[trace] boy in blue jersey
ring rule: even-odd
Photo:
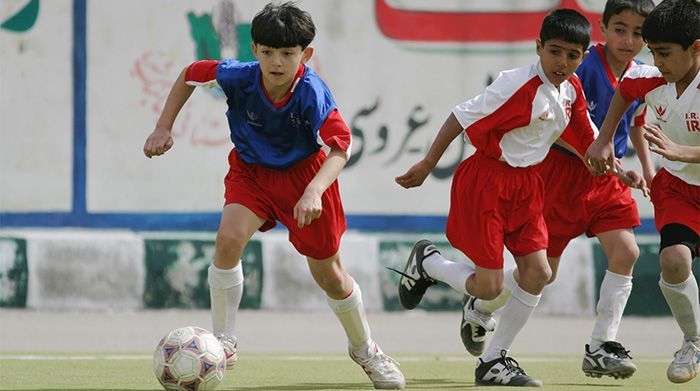
[[[585,347],[582,369],[587,376],[625,378],[632,376],[636,369],[627,351],[616,339],[623,312],[632,289],[632,272],[639,253],[632,229],[640,224],[638,210],[629,188],[620,178],[610,174],[596,177],[591,176],[580,156],[569,148],[555,144],[547,157],[539,167],[545,186],[544,215],[548,231],[547,259],[552,270],[550,283],[554,281],[562,254],[569,241],[584,233],[589,237],[596,236],[608,258],[608,268],[602,281],[597,309],[597,316],[590,342]],[[610,102],[620,79],[637,64],[634,59],[644,45],[641,35],[642,23],[655,6],[651,0],[608,0],[600,24],[605,43],[590,47],[588,54],[577,70],[587,100],[590,117],[597,126],[601,126]],[[494,326],[490,315],[509,297],[508,288],[504,294],[492,302],[465,296],[461,336],[467,350],[478,355],[483,348],[486,331]],[[615,134],[615,154],[619,159],[627,152],[627,138],[630,137],[640,159],[646,181],[651,181],[655,172],[642,130],[644,106],[637,100],[626,113]],[[505,278],[507,288],[515,285],[515,275],[507,270]],[[635,177],[629,180],[640,186],[642,178]],[[627,175],[636,176],[632,171]]]
[[[338,254],[340,240],[346,225],[337,179],[349,156],[351,139],[349,129],[339,113],[332,96],[324,82],[306,64],[314,50],[309,46],[315,35],[315,27],[308,13],[288,2],[283,4],[269,3],[251,22],[252,49],[257,61],[245,63],[233,60],[217,61],[198,61],[183,69],[171,90],[155,129],[145,142],[144,153],[148,157],[161,155],[172,147],[171,129],[178,113],[196,86],[220,86],[226,95],[228,106],[227,116],[234,147],[229,156],[230,169],[225,178],[225,204],[217,237],[214,259],[209,274],[213,331],[227,351],[227,367],[231,368],[237,360],[236,350],[235,323],[243,289],[243,274],[240,259],[246,245],[256,230],[265,231],[273,227],[278,220],[288,228],[290,242],[306,258],[312,276],[327,295],[328,303],[339,319],[347,335],[350,355],[366,372],[376,389],[402,389],[406,382],[395,361],[383,353],[371,337],[359,287],[343,267]],[[331,149],[327,156],[321,146],[321,142]]]

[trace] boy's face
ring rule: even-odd
[[[606,44],[606,56],[619,64],[626,64],[639,54],[644,45],[641,33],[642,25],[645,19],[643,16],[631,10],[624,10],[618,14],[611,16],[606,27],[601,20],[600,25]]]
[[[684,51],[681,45],[677,43],[661,42],[648,42],[647,45],[653,56],[654,64],[659,70],[667,81],[671,83],[683,82],[690,83],[694,78],[700,67],[700,40],[697,40]]]
[[[253,54],[260,64],[264,85],[269,90],[280,88],[288,88],[293,80],[299,68],[300,64],[304,63],[312,57],[313,50],[310,46],[303,50],[300,46],[285,48],[272,48],[264,45],[253,43],[252,46]]]
[[[585,49],[582,45],[568,42],[558,39],[549,39],[543,44],[538,39],[537,44],[537,52],[545,74],[549,81],[557,87],[564,81],[570,77],[581,63],[585,54]]]

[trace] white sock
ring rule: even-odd
[[[515,268],[504,271],[504,288],[500,294],[493,300],[487,300],[477,299],[474,303],[474,308],[480,312],[486,314],[491,314],[503,307],[511,296],[513,291],[518,286],[514,276]]]
[[[235,336],[235,322],[237,313],[243,293],[243,284],[244,278],[241,264],[231,269],[220,269],[212,264],[208,270],[208,280],[210,289],[212,326],[214,333],[225,333],[232,337]]]
[[[430,277],[436,280],[444,282],[460,293],[465,294],[469,294],[466,290],[466,282],[468,277],[475,272],[475,268],[471,264],[464,262],[453,262],[448,260],[438,253],[434,253],[423,259],[423,268]]]
[[[686,338],[700,335],[700,316],[699,291],[697,282],[692,272],[687,280],[678,284],[670,284],[666,282],[661,277],[659,284],[662,292],[677,322]]]
[[[361,350],[362,347],[367,347],[370,343],[370,331],[365,312],[362,299],[362,293],[358,284],[353,281],[353,288],[351,294],[343,300],[337,300],[327,297],[327,302],[340,321],[346,333],[350,347],[352,351]]]
[[[481,359],[486,362],[499,358],[503,349],[508,352],[515,338],[527,322],[539,302],[541,295],[533,295],[523,290],[519,286],[514,289],[511,297],[507,302],[502,312],[499,324],[489,345]]]
[[[591,351],[598,349],[604,343],[608,341],[615,341],[617,336],[621,320],[624,310],[632,289],[632,277],[618,274],[606,270],[605,275],[600,288],[600,296],[597,306],[597,315],[592,334],[590,345]]]

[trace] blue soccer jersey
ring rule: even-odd
[[[234,60],[224,60],[219,62],[203,61],[192,65],[186,81],[191,85],[210,85],[215,80],[227,97],[228,108],[227,115],[231,138],[240,157],[248,164],[258,164],[277,169],[286,169],[315,153],[321,148],[320,142],[325,142],[329,134],[319,135],[321,127],[336,109],[336,104],[326,85],[311,68],[302,65],[288,101],[280,107],[276,107],[266,95],[262,83],[259,62],[241,62]],[[349,131],[347,135],[349,145]]]
[[[607,113],[611,101],[619,82],[614,76],[608,65],[604,55],[604,47],[601,43],[588,49],[589,53],[578,68],[576,72],[581,80],[588,104],[589,115],[598,128],[600,128]],[[627,150],[627,143],[630,127],[643,125],[643,114],[634,115],[643,101],[636,100],[622,118],[614,136],[614,148],[616,157],[620,158],[624,156]],[[626,75],[632,67],[636,66],[639,62],[631,62],[625,71]]]

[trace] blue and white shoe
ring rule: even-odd
[[[670,381],[674,383],[684,383],[689,381],[696,377],[700,371],[700,337],[693,338],[686,338],[683,343],[681,349],[675,352],[674,359],[670,364],[667,371],[667,376]]]

